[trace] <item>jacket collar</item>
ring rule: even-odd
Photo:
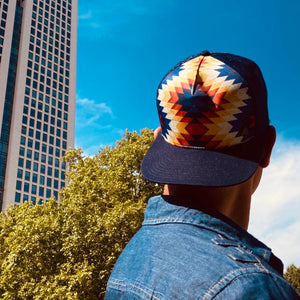
[[[219,234],[221,240],[215,241],[215,242],[221,245],[228,244],[237,246],[242,243],[257,256],[268,264],[281,274],[283,273],[283,265],[280,259],[278,259],[266,245],[261,242],[240,226],[224,215],[214,210],[202,209],[201,210],[189,207],[185,204],[194,202],[192,201],[187,201],[178,197],[170,196],[155,196],[157,197],[150,198],[148,204],[145,214],[143,225],[154,225],[166,223],[180,223],[189,224],[207,229],[208,230],[213,231]]]

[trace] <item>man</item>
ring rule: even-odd
[[[143,160],[142,171],[144,177],[151,181],[165,184],[163,195],[150,198],[146,212],[143,226],[126,247],[115,266],[107,286],[106,299],[300,299],[297,293],[282,277],[283,266],[280,260],[272,254],[271,250],[247,232],[251,198],[260,181],[262,169],[268,165],[276,134],[274,127],[269,125],[266,86],[258,66],[250,60],[232,54],[203,52],[180,63],[164,77],[158,88],[157,105],[161,127],[155,131],[155,140]]]

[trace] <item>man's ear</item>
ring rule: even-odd
[[[159,127],[157,127],[154,131],[154,138],[155,140],[162,131],[162,129],[160,125]]]
[[[264,168],[268,166],[269,164],[272,151],[274,145],[276,140],[276,129],[272,126],[270,125],[267,129],[264,138],[264,148],[262,158],[260,164],[261,167]]]

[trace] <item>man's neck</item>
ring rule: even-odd
[[[212,188],[193,186],[165,185],[163,195],[177,197],[181,199],[180,205],[200,210],[215,210],[229,218],[242,227],[247,230],[249,221],[251,194],[248,189],[240,185],[232,187]]]

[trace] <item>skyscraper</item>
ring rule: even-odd
[[[74,137],[76,66],[77,23],[77,0],[0,0],[0,150],[0,210],[5,210],[10,204],[14,205],[27,200],[35,203],[39,200],[44,200],[52,196],[58,197],[58,192],[65,184],[65,166],[60,159],[68,148],[74,145]]]

